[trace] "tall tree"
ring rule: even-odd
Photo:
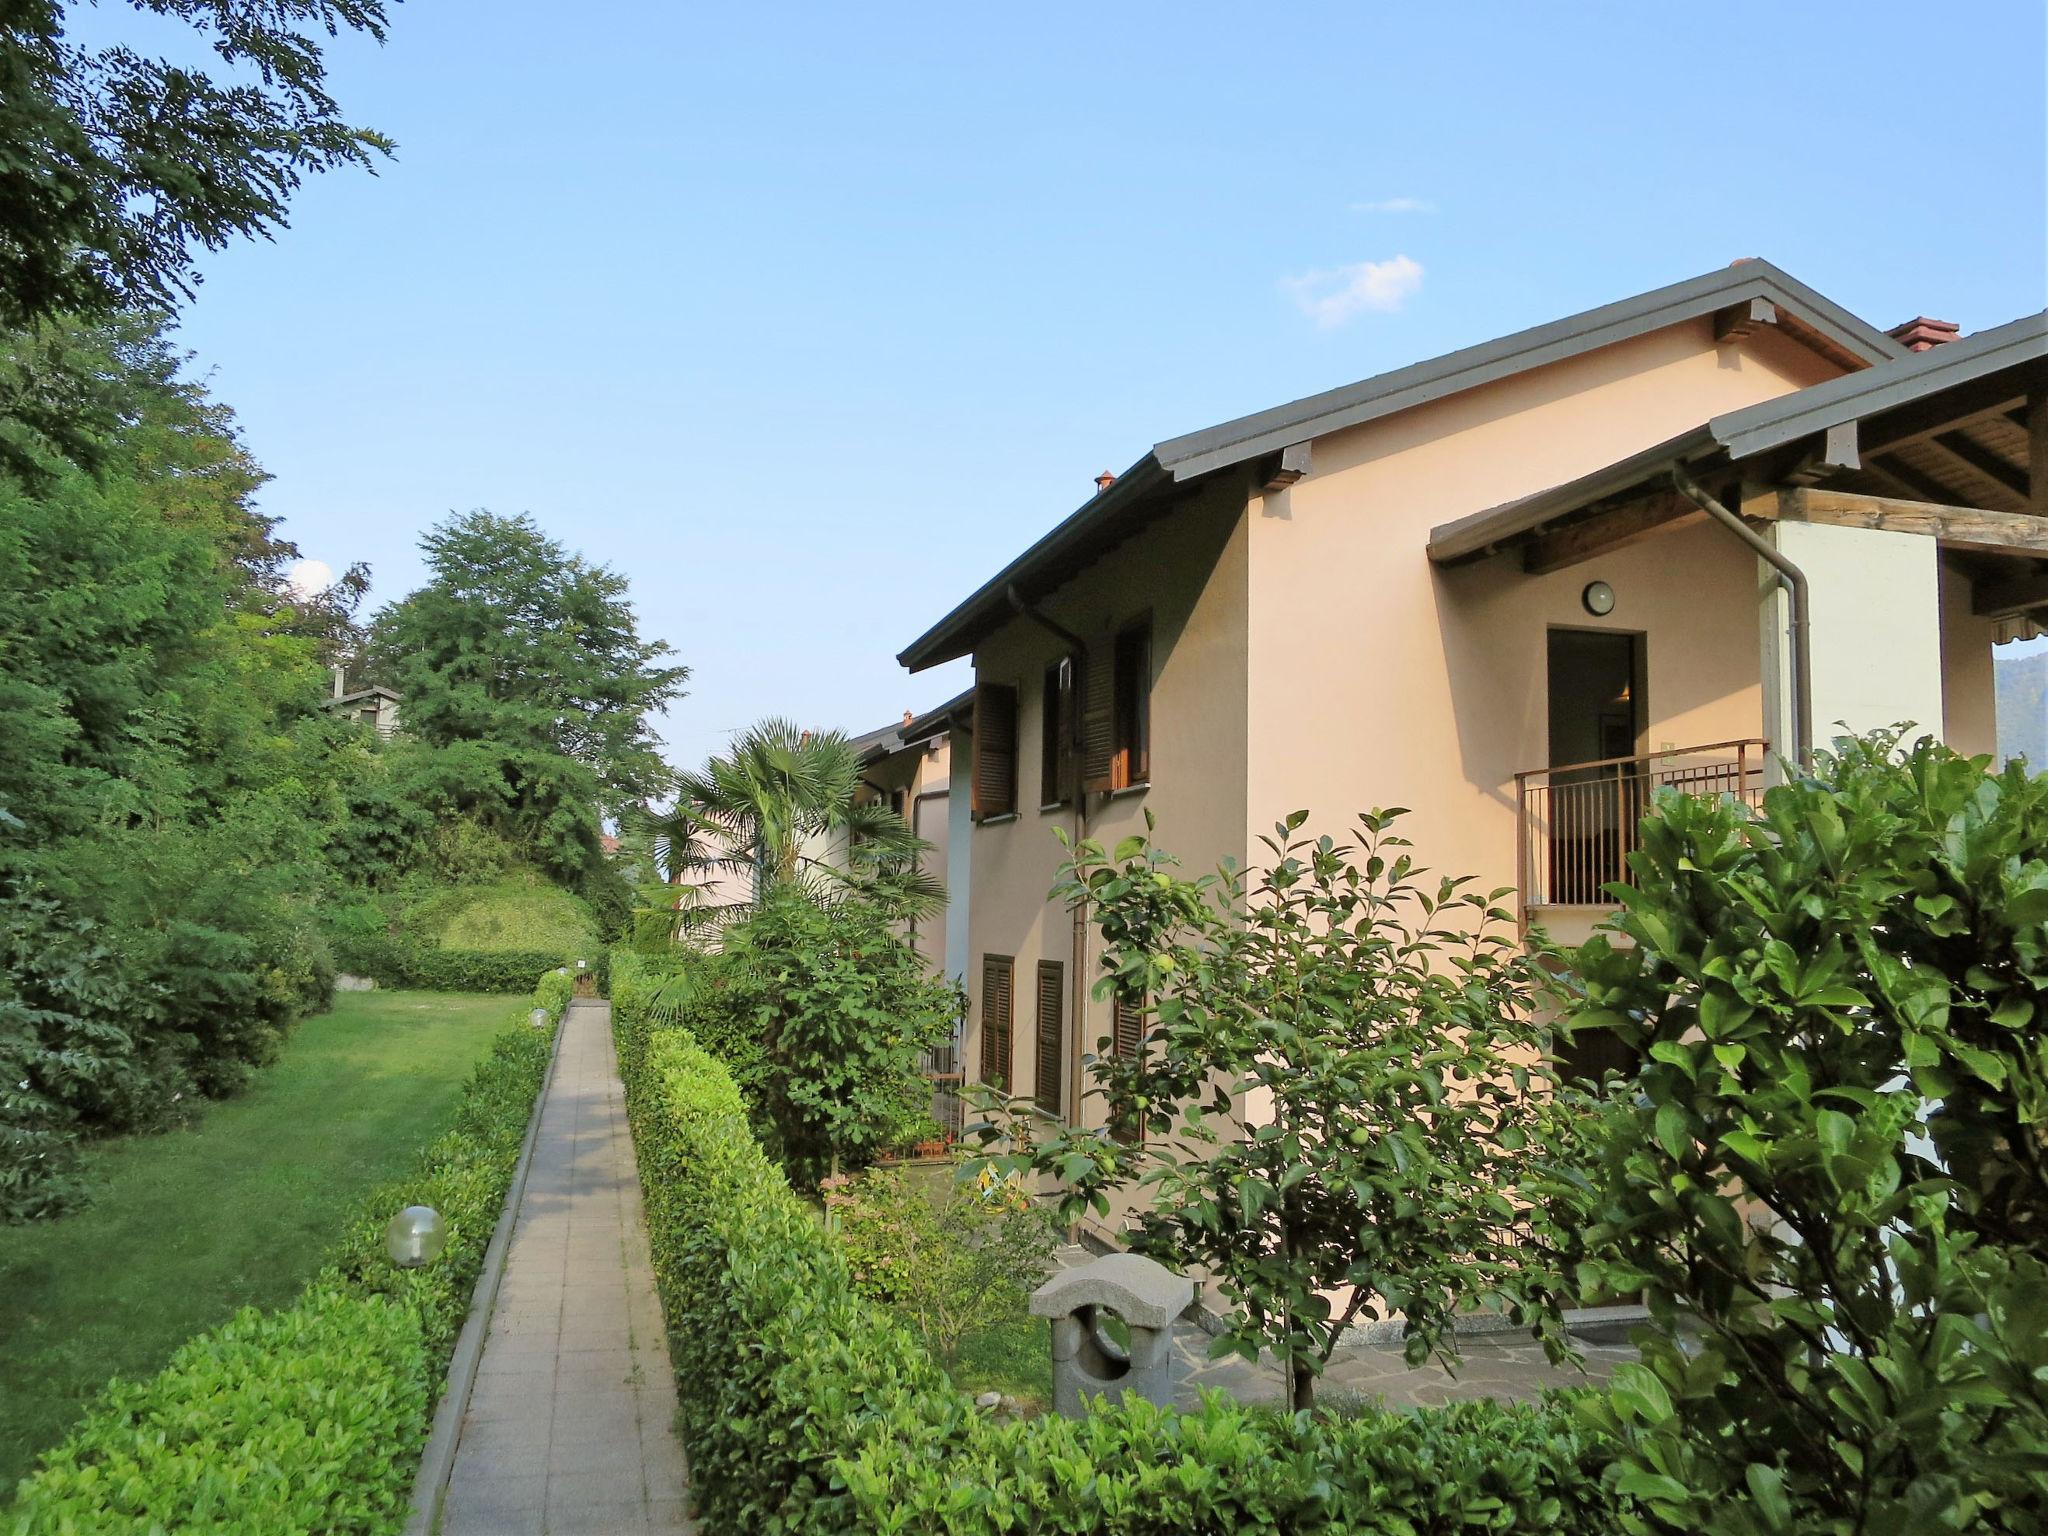
[[[322,41],[352,30],[382,41],[386,26],[385,0],[129,0],[136,11],[186,24],[220,60],[212,72],[151,56],[127,41],[92,47],[73,40],[70,0],[21,0],[0,10],[0,322],[14,327],[65,313],[95,318],[123,308],[172,306],[192,293],[194,248],[220,249],[233,238],[264,235],[284,224],[288,198],[306,174],[346,165],[371,166],[394,147],[381,133],[348,125],[327,90]]]
[[[193,292],[195,253],[283,227],[289,198],[305,175],[346,165],[371,167],[394,148],[381,134],[346,124],[327,88],[322,42],[350,30],[383,40],[386,0],[129,0],[161,36],[163,17],[190,28],[219,61],[210,71],[155,56],[124,40],[93,47],[74,40],[71,0],[19,0],[0,7],[0,328],[23,333],[0,367],[0,467],[33,484],[49,475],[49,456],[93,469],[106,465],[120,394],[82,362],[64,328],[67,321],[103,322],[127,311],[170,311]]]
[[[476,742],[568,757],[588,768],[608,809],[658,796],[669,782],[649,717],[682,694],[689,669],[660,663],[673,652],[666,644],[640,638],[623,575],[586,562],[546,536],[529,516],[501,517],[481,510],[448,518],[421,541],[432,576],[425,586],[376,615],[370,632],[368,671],[403,692],[406,731],[433,747]]]

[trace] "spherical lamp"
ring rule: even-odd
[[[550,1013],[545,1007],[536,1007],[530,1011],[529,1019],[531,1026],[535,1028],[545,1028],[550,1021]]]
[[[443,1250],[446,1240],[445,1224],[440,1214],[431,1207],[416,1205],[403,1208],[387,1225],[385,1237],[387,1253],[394,1266],[407,1269],[418,1268],[432,1262]]]

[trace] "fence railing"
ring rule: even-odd
[[[1533,906],[1613,905],[1603,887],[1626,877],[1626,858],[1639,847],[1639,823],[1651,812],[1657,791],[1667,789],[1708,796],[1733,796],[1752,806],[1760,800],[1769,744],[1760,739],[1742,739],[1520,772],[1516,776],[1518,808],[1518,880],[1524,914]]]

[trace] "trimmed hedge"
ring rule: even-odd
[[[533,1029],[523,1008],[467,1082],[452,1128],[423,1151],[415,1171],[366,1197],[331,1262],[293,1305],[267,1316],[250,1309],[182,1346],[162,1372],[144,1383],[111,1382],[79,1426],[18,1487],[10,1528],[15,1536],[87,1536],[135,1531],[380,1536],[402,1528],[433,1404],[470,1302],[551,1053],[553,1029]],[[440,1259],[418,1270],[396,1270],[383,1255],[384,1228],[393,1212],[409,1204],[430,1204],[445,1217],[448,1239]],[[558,1023],[568,997],[544,976],[533,997]]]
[[[1447,1536],[1453,1532],[1602,1533],[1619,1529],[1626,1505],[1601,1483],[1611,1448],[1580,1425],[1569,1395],[1522,1407],[1482,1402],[1334,1420],[1241,1407],[1214,1393],[1191,1415],[1128,1400],[1077,1423],[1054,1417],[1002,1425],[979,1413],[899,1324],[855,1293],[840,1249],[756,1143],[731,1075],[683,1029],[651,1021],[623,956],[614,987],[614,1024],[642,1175],[658,1286],[678,1348],[681,1418],[703,1528],[716,1534],[1092,1532],[1113,1536],[1272,1531],[1342,1536]]]

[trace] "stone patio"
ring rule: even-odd
[[[1636,1350],[1625,1342],[1627,1327],[1609,1323],[1574,1337],[1584,1359],[1584,1371],[1551,1365],[1540,1346],[1517,1332],[1481,1333],[1459,1338],[1462,1363],[1454,1375],[1436,1364],[1409,1368],[1399,1344],[1369,1343],[1352,1336],[1338,1348],[1317,1388],[1318,1401],[1378,1399],[1390,1408],[1437,1406],[1460,1399],[1487,1398],[1516,1401],[1537,1398],[1545,1388],[1603,1383],[1617,1365],[1639,1358]],[[1281,1363],[1267,1354],[1256,1364],[1237,1358],[1210,1360],[1211,1335],[1185,1315],[1173,1327],[1175,1399],[1182,1408],[1197,1407],[1202,1391],[1215,1388],[1244,1403],[1281,1403],[1287,1400],[1288,1384]],[[1058,1259],[1064,1268],[1094,1257],[1081,1248],[1063,1248]]]
[[[476,1381],[463,1421],[439,1527],[442,1536],[561,1536],[584,1532],[631,1536],[688,1531],[685,1462],[673,1428],[677,1400],[659,1303],[655,1295],[638,1179],[614,1056],[608,1003],[577,1000],[564,1016],[562,1040]]]

